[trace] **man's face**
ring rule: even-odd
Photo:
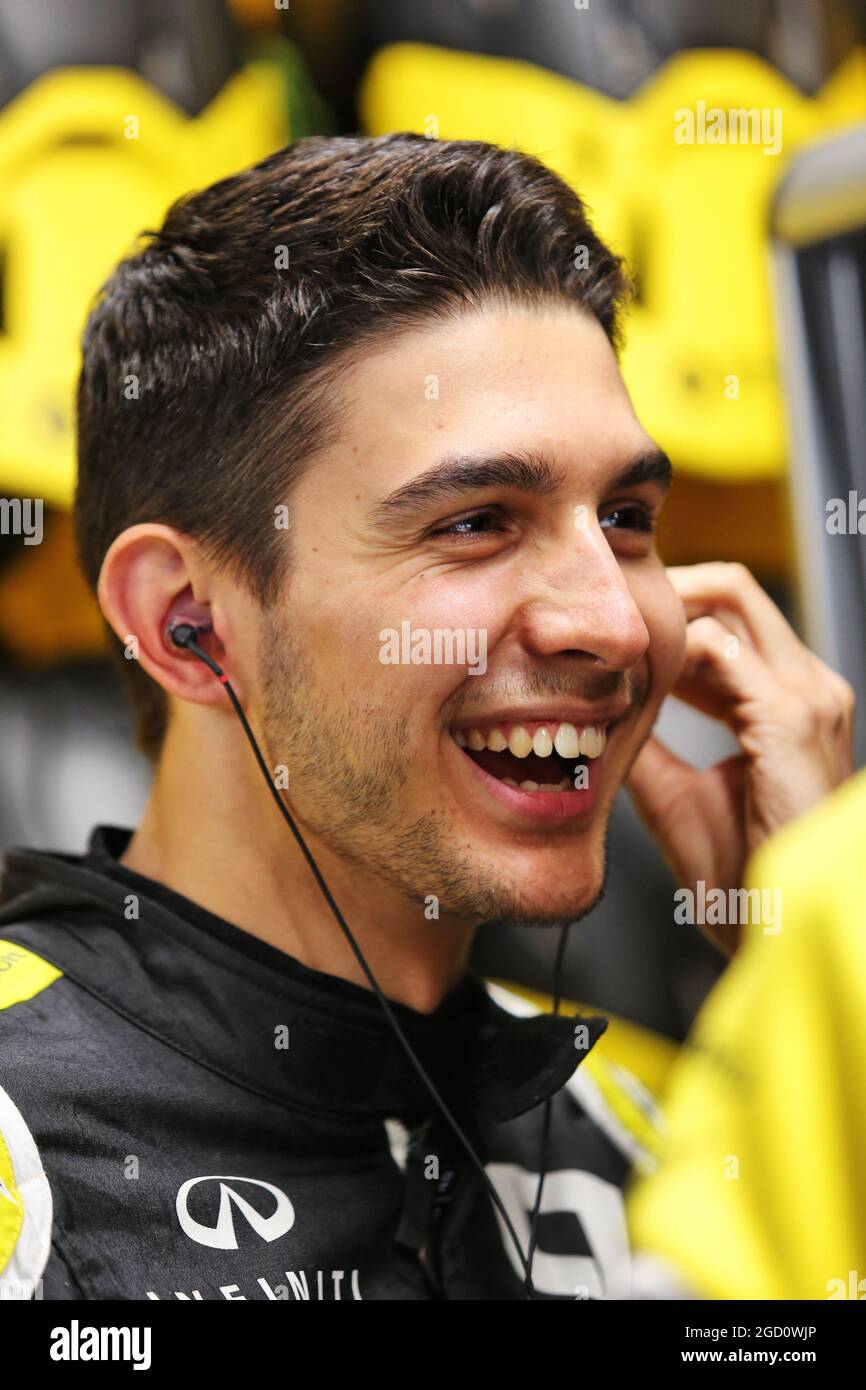
[[[606,828],[614,797],[680,668],[685,626],[683,611],[655,551],[651,527],[665,496],[658,452],[636,420],[605,333],[593,318],[566,306],[542,311],[493,309],[399,335],[350,370],[342,440],[309,469],[290,494],[293,569],[284,595],[265,618],[261,644],[264,702],[261,718],[271,764],[288,766],[290,802],[303,826],[338,855],[418,902],[436,894],[440,912],[469,920],[560,921],[579,916],[595,902],[603,884]]]

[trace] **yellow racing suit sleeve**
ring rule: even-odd
[[[776,896],[762,900],[774,907],[747,926],[741,948],[706,1003],[667,1085],[662,1107],[666,1132],[657,1169],[629,1186],[627,1210],[637,1269],[667,1270],[673,1281],[700,1297],[716,1299],[866,1299],[866,1091],[866,773],[861,773],[809,816],[791,825],[762,847],[748,868],[747,889]]]

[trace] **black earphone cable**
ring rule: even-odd
[[[543,1145],[538,1187],[531,1225],[528,1255],[524,1256],[519,1239],[507,1211],[471,1142],[441,1096],[410,1044],[353,936],[325,880],[292,817],[279,794],[239,700],[228,678],[217,663],[197,642],[198,636],[210,629],[180,622],[169,628],[169,635],[174,645],[189,651],[206,665],[225,688],[277,807],[290,829],[331,911],[403,1049],[440,1111],[458,1138],[477,1169],[510,1236],[525,1276],[525,1289],[528,1300],[537,1298],[531,1272],[545,1170],[550,1114],[550,1099],[545,1102]],[[564,949],[566,926],[560,939],[555,970],[555,1013],[559,1008],[559,977]]]
[[[548,1097],[544,1103],[541,1156],[537,1189],[530,1225],[531,1232],[527,1260],[528,1267],[527,1280],[530,1284],[537,1239],[537,1228],[547,1167],[552,1106],[552,1098]],[[567,922],[560,930],[554,969],[554,988],[552,1014],[558,1015],[561,1001],[561,973],[571,922]]]

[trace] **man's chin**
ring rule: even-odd
[[[603,895],[607,879],[607,860],[606,855],[596,874],[573,885],[564,884],[560,881],[554,885],[487,885],[485,922],[516,927],[556,927],[579,920],[592,911]]]
[[[558,894],[555,902],[544,899],[528,899],[523,902],[503,902],[502,909],[490,919],[501,925],[524,928],[537,927],[559,927],[569,922],[577,921],[591,912],[602,896],[603,885],[599,884],[595,888],[565,897]]]
[[[540,874],[537,867],[521,881],[519,877],[505,878],[492,895],[501,898],[498,910],[488,916],[488,920],[515,926],[553,927],[578,920],[590,913],[603,896],[608,874],[607,843],[603,840],[582,850],[579,875],[575,873],[576,864],[574,857],[567,866],[555,867]]]
[[[440,914],[477,926],[483,923],[496,923],[522,927],[555,926],[581,919],[596,906],[604,891],[608,870],[606,837],[584,849],[579,860],[571,853],[563,864],[561,853],[541,864],[535,856],[502,860],[497,856],[465,856],[461,859],[441,845],[435,874],[429,851],[426,860],[430,868],[428,883],[438,883],[438,910]],[[428,902],[422,895],[433,890],[416,882],[408,895],[417,903]]]

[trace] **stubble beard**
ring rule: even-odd
[[[588,902],[585,893],[569,912],[533,912],[518,884],[510,884],[489,872],[469,845],[462,845],[442,812],[433,810],[413,820],[406,819],[401,794],[410,786],[412,757],[408,716],[362,702],[344,688],[342,701],[337,702],[317,684],[314,664],[285,619],[273,612],[265,615],[259,647],[263,736],[268,766],[288,768],[288,805],[302,830],[314,835],[345,862],[388,883],[421,909],[432,894],[438,899],[439,913],[474,923],[494,921],[521,926],[553,926],[585,916],[602,896],[607,876],[607,848],[603,845],[603,870]]]

